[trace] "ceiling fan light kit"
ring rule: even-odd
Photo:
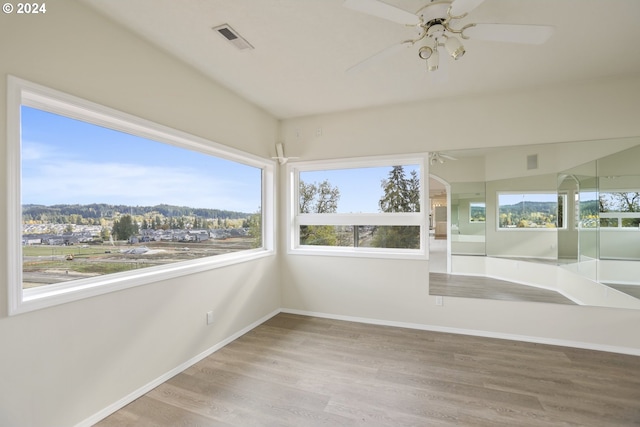
[[[430,71],[435,71],[438,69],[439,65],[439,54],[438,50],[434,50],[432,54],[427,60],[427,70]]]
[[[348,8],[374,16],[410,26],[414,26],[418,31],[418,36],[414,39],[404,41],[399,45],[409,47],[421,42],[418,52],[418,58],[427,61],[427,71],[437,71],[439,64],[439,47],[443,47],[454,60],[460,59],[467,52],[459,38],[465,40],[471,37],[464,32],[468,30],[476,38],[480,40],[508,42],[530,44],[542,44],[550,37],[553,31],[553,27],[536,25],[468,23],[457,28],[451,22],[467,18],[468,13],[480,5],[485,0],[432,0],[414,14],[378,0],[345,0],[344,5]],[[361,69],[365,65],[380,56],[386,56],[397,51],[394,45],[352,67],[348,70]]]
[[[444,45],[450,55],[454,60],[458,60],[465,54],[466,50],[462,44],[457,38],[453,37],[447,37]]]
[[[431,37],[427,37],[423,46],[419,49],[418,54],[420,58],[424,60],[428,60],[429,58],[433,53],[433,52],[437,51],[437,43],[435,39]]]

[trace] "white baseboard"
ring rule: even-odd
[[[605,345],[574,341],[532,336],[509,334],[487,331],[457,328],[383,320],[339,315],[333,314],[290,309],[281,309],[282,313],[296,314],[317,317],[354,322],[421,330],[484,337],[551,345],[569,347],[590,350],[602,351],[629,355],[640,356],[640,349]]]
[[[183,371],[245,334],[282,311],[278,309],[256,321],[239,331],[201,353],[183,363],[149,383],[143,386],[79,423],[74,427],[90,427],[153,389]]]

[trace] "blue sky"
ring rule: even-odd
[[[338,202],[338,213],[374,213],[379,212],[378,202],[384,194],[381,184],[382,180],[387,178],[392,167],[371,167],[367,168],[326,170],[301,172],[300,178],[308,184],[313,183],[319,183],[327,179],[333,187],[338,187],[340,194],[340,198]],[[418,165],[406,165],[403,168],[408,179],[411,170],[419,171]]]
[[[22,127],[22,203],[47,205],[104,203],[138,206],[150,206],[161,204],[230,210],[255,213],[261,206],[260,184],[261,180],[260,169],[120,132],[66,117],[24,106],[21,111]],[[341,195],[338,205],[338,213],[373,213],[379,211],[378,202],[383,194],[381,181],[387,177],[391,167],[371,167],[365,168],[303,172],[302,179],[309,183],[329,180],[332,185],[338,187]],[[418,166],[404,166],[407,177],[412,169],[418,171]]]
[[[28,107],[22,106],[22,204],[81,204],[100,203],[151,206],[162,203],[200,208],[212,208],[255,213],[261,206],[261,169],[134,136]]]

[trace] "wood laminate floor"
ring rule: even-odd
[[[97,424],[101,427],[148,426],[333,426],[595,426],[640,426],[640,357],[579,349],[356,323],[287,314],[279,314]]]
[[[502,300],[542,302],[565,304],[574,304],[576,303],[557,292],[553,291],[482,276],[472,276],[452,275],[441,273],[429,273],[429,291],[430,295]]]

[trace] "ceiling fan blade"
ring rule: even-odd
[[[356,73],[362,70],[370,67],[397,53],[403,49],[411,46],[414,44],[413,41],[406,41],[401,43],[392,45],[367,58],[346,70],[347,73]]]
[[[477,24],[464,30],[464,35],[470,38],[475,39],[489,41],[507,42],[538,45],[545,43],[554,32],[554,27],[537,25],[501,24]]]
[[[485,0],[454,0],[450,6],[450,15],[454,17],[458,17],[464,15],[479,6]]]
[[[405,25],[417,25],[420,21],[417,16],[407,11],[377,0],[345,0],[344,6],[353,10],[365,13],[401,24]]]

